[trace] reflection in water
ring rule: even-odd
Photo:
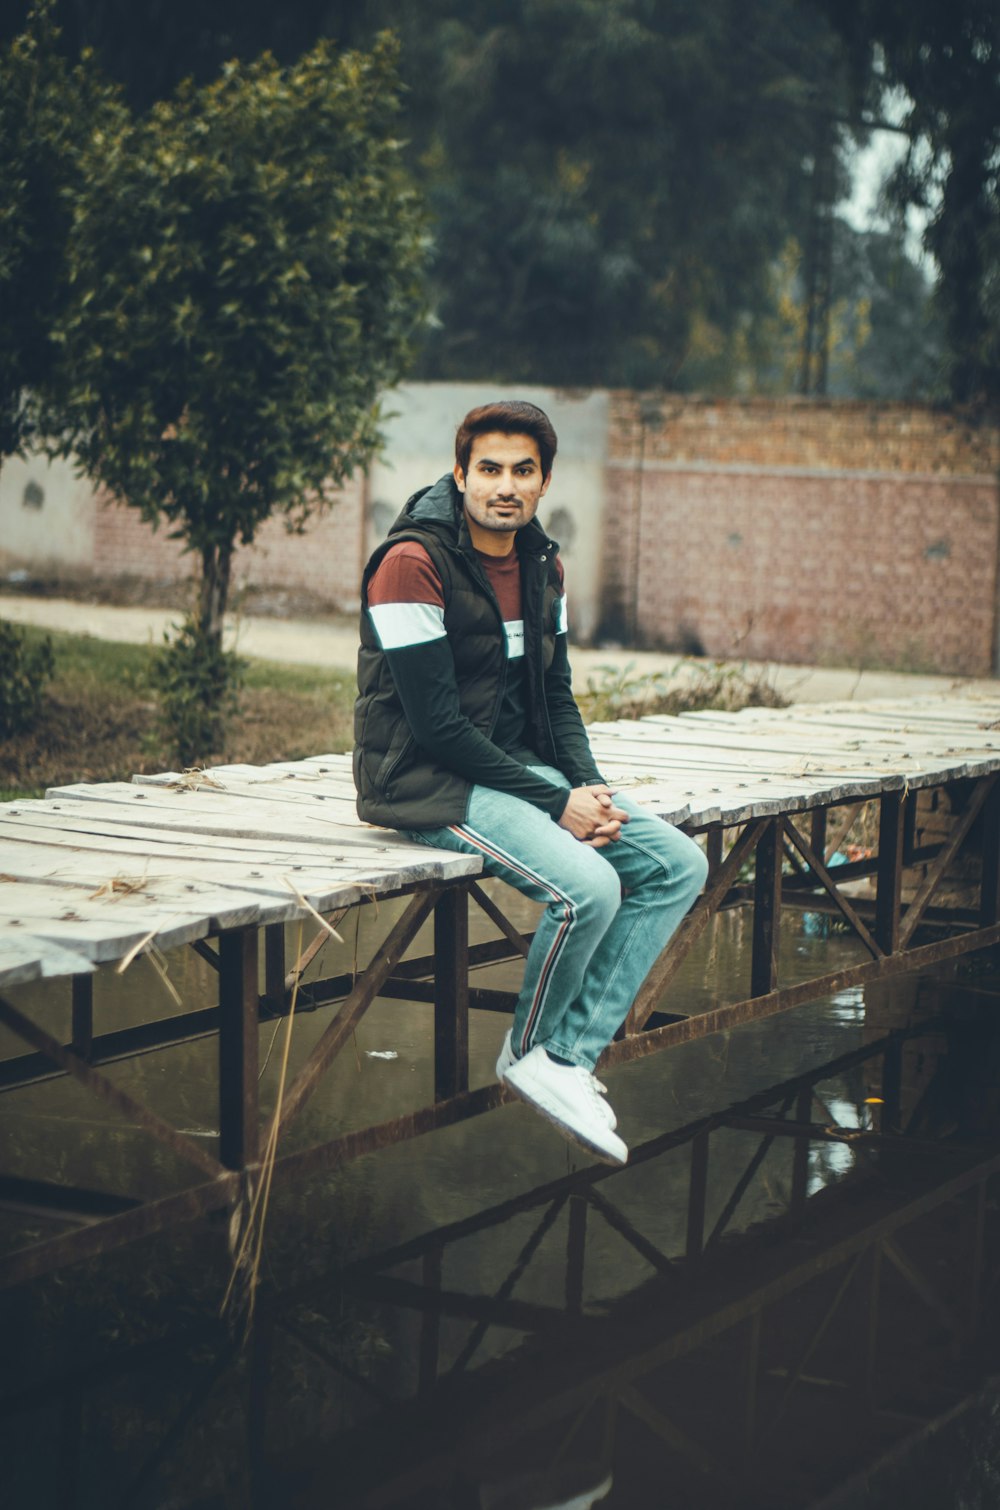
[[[261,1295],[249,1337],[217,1318],[227,1273],[224,1223],[205,1223],[71,1269],[4,1298],[0,1444],[11,1506],[149,1507],[396,1506],[411,1510],[505,1510],[596,1505],[640,1510],[727,1510],[995,1504],[995,1498],[923,1499],[921,1486],[948,1482],[937,1443],[956,1442],[988,1486],[998,1440],[996,1392],[958,1409],[995,1368],[998,1126],[996,998],[1000,983],[980,956],[950,972],[870,987],[615,1070],[608,1076],[633,1155],[625,1171],[589,1164],[517,1104],[283,1189],[273,1201]],[[375,1120],[428,1097],[427,1007],[378,1002],[311,1116],[310,1139]],[[151,1155],[58,1082],[0,1097],[0,1130],[15,1150],[51,1149],[52,1176],[70,1180],[97,1166],[111,1188],[141,1189]],[[209,1040],[121,1066],[122,1083],[159,1080],[177,1122],[213,1133]],[[733,998],[745,967],[743,918],[723,914],[671,997],[685,1011]],[[786,927],[781,949],[784,981],[852,960],[850,939]],[[472,1083],[486,1082],[505,1021],[484,1012],[471,1025]],[[950,1411],[953,1425],[907,1454],[900,1447]],[[321,1011],[302,1022],[304,1049],[324,1025]],[[12,1245],[40,1226],[4,1229]],[[500,984],[505,966],[480,977]]]

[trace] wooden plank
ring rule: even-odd
[[[19,930],[0,932],[0,985],[8,987],[43,978],[55,978],[68,975],[90,973],[96,968],[92,961],[78,952],[67,949],[28,932]]]

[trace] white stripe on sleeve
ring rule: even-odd
[[[557,600],[557,612],[556,633],[568,633],[567,597],[564,592]]]
[[[445,636],[444,611],[441,606],[422,603],[385,603],[368,607],[382,649],[387,651],[433,641]]]

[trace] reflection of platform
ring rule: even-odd
[[[916,1023],[645,1143],[630,1170],[587,1167],[378,1251],[281,1289],[279,1272],[259,1301],[249,1339],[241,1349],[212,1316],[193,1332],[187,1305],[165,1331],[162,1307],[142,1321],[150,1339],[129,1347],[135,1319],[113,1311],[120,1336],[100,1327],[100,1355],[0,1404],[0,1425],[43,1421],[67,1505],[108,1450],[118,1410],[132,1429],[115,1448],[126,1464],[103,1465],[103,1503],[221,1505],[220,1475],[234,1505],[467,1510],[482,1484],[576,1482],[605,1483],[613,1473],[611,1504],[634,1510],[800,1510],[856,1469],[948,1410],[991,1369],[996,1346],[1000,1153],[993,1147],[860,1132],[828,1120],[874,1065],[928,1028]],[[852,1150],[854,1171],[808,1196],[808,1151],[821,1139]],[[656,1194],[675,1188],[678,1171],[687,1188],[686,1222],[665,1242]],[[764,1191],[786,1195],[786,1210],[766,1222],[741,1228],[740,1213]],[[627,1256],[636,1279],[609,1301],[606,1287]],[[294,1219],[308,1242],[309,1201]]]
[[[494,1108],[504,1097],[498,1085],[469,1086],[468,1015],[472,1009],[510,1011],[512,993],[472,987],[469,969],[525,954],[529,942],[474,878],[478,862],[425,849],[356,822],[348,758],[332,756],[261,768],[222,767],[208,775],[143,778],[138,785],[75,786],[0,811],[0,984],[10,992],[33,978],[70,978],[72,1032],[63,1042],[13,1000],[0,1000],[0,1022],[33,1050],[0,1063],[0,1089],[66,1073],[130,1120],[201,1181],[140,1201],[132,1192],[69,1188],[43,1178],[3,1178],[0,1201],[71,1229],[8,1258],[0,1276],[11,1283],[237,1201],[261,1178],[258,1031],[261,1014],[289,1012],[310,948],[287,970],[285,924],[405,895],[412,897],[373,956],[309,987],[312,1002],[340,1004],[274,1113],[272,1147],[285,1136],[377,995],[433,1003],[434,1100],[412,1111],[293,1152],[280,1147],[276,1164],[288,1173],[328,1167]],[[653,970],[607,1063],[619,1063],[770,1015],[851,986],[923,967],[1000,941],[1000,698],[969,695],[908,702],[698,714],[592,727],[594,749],[610,780],[662,815],[705,837],[711,868],[707,891]],[[99,1068],[131,1055],[213,1033],[219,1035],[219,1140],[217,1154],[185,1134]],[[96,1033],[93,968],[183,944],[196,951],[218,976],[217,1004]],[[753,944],[747,994],[690,1017],[661,1012],[665,991],[719,909],[740,901],[753,907]],[[864,957],[827,975],[783,985],[777,967],[782,905],[832,908]],[[867,804],[877,811],[878,841],[874,857],[830,869],[828,820]],[[978,907],[956,911],[933,905],[951,864],[975,837],[981,857]],[[930,788],[951,793],[951,831],[932,846],[916,842],[916,799]],[[475,902],[499,936],[469,944],[468,900]],[[426,920],[434,918],[433,953],[407,956]],[[875,879],[874,901],[854,896],[850,884],[867,875]],[[911,899],[902,902],[905,875],[917,878]]]
[[[335,1481],[344,1507],[464,1504],[460,1488],[524,1462],[543,1468],[578,1457],[614,1465],[615,1504],[738,1510],[759,1505],[800,1509],[856,1465],[907,1437],[978,1383],[996,1340],[996,1183],[1000,1154],[984,1147],[946,1145],[793,1121],[788,1109],[822,1102],[818,1088],[893,1048],[885,1039],[636,1150],[637,1162],[688,1159],[689,1193],[686,1251],[668,1255],[641,1232],[642,1217],[622,1210],[621,1172],[587,1170],[356,1264],[338,1277],[281,1299],[259,1323],[271,1332],[262,1357],[288,1335],[334,1378],[351,1377],[291,1321],[296,1304],[393,1308],[421,1317],[413,1397],[388,1401],[367,1423],[312,1459],[301,1506],[319,1506]],[[788,1215],[764,1227],[722,1239],[776,1139],[790,1139],[795,1149]],[[587,1303],[588,1235],[606,1223],[655,1276],[612,1305]],[[505,1244],[514,1262],[490,1293],[446,1283],[451,1252],[477,1239],[491,1250],[504,1243],[504,1225],[532,1210],[538,1216],[527,1239]],[[709,1234],[704,1230],[710,1138],[724,1128],[741,1129],[759,1140],[726,1198],[716,1188],[712,1205],[722,1209]],[[853,1176],[807,1199],[804,1178],[807,1145],[819,1138],[848,1140],[861,1158]],[[545,1247],[564,1254],[560,1302],[522,1301],[514,1292],[530,1284],[531,1267]],[[516,1349],[474,1367],[491,1339],[523,1337]],[[276,1496],[291,1465],[276,1456],[260,1470]],[[266,1435],[268,1383],[259,1378],[260,1434]],[[647,1497],[652,1485],[671,1486],[656,1500]]]

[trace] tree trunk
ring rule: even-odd
[[[199,588],[197,615],[197,627],[200,635],[221,649],[225,615],[228,599],[233,548],[231,541],[222,545],[204,547],[201,554],[202,567]]]

